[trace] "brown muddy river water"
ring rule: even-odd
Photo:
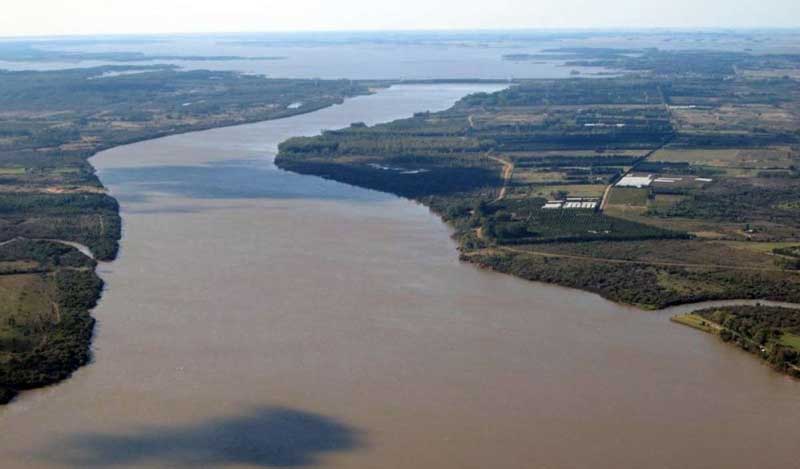
[[[92,159],[105,183],[122,203],[125,233],[120,259],[99,269],[108,286],[95,315],[98,320],[93,363],[61,385],[27,394],[0,412],[0,465],[3,469],[67,467],[236,468],[307,467],[384,469],[593,468],[788,468],[800,466],[800,384],[770,370],[753,357],[704,334],[668,323],[670,312],[652,313],[612,304],[592,294],[522,281],[461,264],[447,227],[423,207],[395,197],[277,170],[271,163],[278,143],[291,136],[345,126],[354,121],[381,122],[427,109],[444,109],[477,86],[406,86],[347,101],[344,105],[289,119],[176,136],[113,149]]]

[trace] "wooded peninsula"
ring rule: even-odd
[[[284,169],[393,193],[423,203],[453,227],[462,260],[526,279],[588,290],[614,301],[649,309],[713,300],[762,299],[800,304],[800,55],[740,52],[642,49],[562,48],[528,56],[516,54],[506,60],[562,59],[569,65],[619,70],[617,77],[559,80],[526,80],[497,93],[470,95],[445,112],[417,114],[411,118],[372,127],[359,124],[311,138],[296,138],[282,144],[276,164]],[[795,318],[797,310],[742,307],[702,311],[690,317],[713,326],[723,339],[760,354],[779,370],[797,375],[797,329],[773,318]]]
[[[800,66],[800,56],[642,51],[639,62],[612,78],[523,81],[497,93],[469,95],[445,112],[417,114],[411,118],[372,127],[360,124],[314,137],[292,139],[281,145],[276,164],[285,169],[397,194],[423,203],[453,226],[463,260],[522,278],[588,290],[615,301],[647,308],[722,299],[764,299],[800,303],[800,261],[796,246],[800,239],[800,113],[800,88],[793,74]],[[592,49],[580,49],[581,58],[592,55]],[[595,53],[606,58],[610,53],[602,49]]]
[[[735,306],[705,309],[688,314],[672,317],[673,321],[717,336],[725,342],[733,343],[742,349],[758,356],[777,370],[800,379],[800,309],[760,305],[752,306]]]

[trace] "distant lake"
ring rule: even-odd
[[[152,55],[278,57],[283,60],[182,61],[111,62],[95,61],[49,62],[0,62],[0,69],[20,70],[25,69],[48,70],[106,65],[150,65],[159,63],[176,64],[185,69],[234,70],[246,73],[255,73],[277,78],[368,79],[466,79],[565,78],[575,69],[590,75],[603,70],[596,68],[564,67],[561,61],[516,61],[503,60],[502,55],[518,53],[534,53],[549,45],[502,43],[480,44],[408,44],[404,45],[375,43],[328,44],[317,42],[284,44],[246,43],[230,39],[226,41],[218,38],[167,38],[160,42],[116,42],[112,43],[47,46],[51,49],[96,52],[120,51],[125,52],[140,52]]]

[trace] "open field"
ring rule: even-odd
[[[611,190],[608,203],[611,205],[617,205],[638,206],[643,207],[647,205],[648,201],[649,190],[645,189],[622,187],[616,187]]]
[[[64,378],[75,368],[87,362],[89,358],[88,348],[92,332],[93,321],[88,312],[98,299],[102,288],[102,282],[94,273],[95,261],[80,253],[77,249],[56,242],[19,240],[0,245],[0,261],[8,267],[15,264],[19,270],[0,273],[0,394],[5,402],[19,390],[49,384]]]
[[[697,329],[707,333],[718,333],[720,326],[711,322],[700,316],[693,314],[685,314],[683,315],[674,316],[670,318],[673,322]]]
[[[677,163],[685,162],[691,165],[720,167],[725,168],[768,169],[787,169],[798,162],[799,157],[793,154],[792,150],[786,146],[782,148],[745,149],[678,149],[668,148],[657,151],[650,159],[654,161]]]
[[[57,320],[52,304],[53,286],[43,274],[19,274],[17,275],[0,275],[0,345],[0,350],[16,350],[29,347],[43,338],[25,331],[42,331]]]
[[[565,195],[571,197],[598,197],[602,196],[606,186],[594,184],[576,185],[567,185],[553,184],[555,185],[539,186],[535,185],[529,189],[528,194],[536,197],[545,198],[554,198],[554,195]]]
[[[790,347],[799,352],[800,352],[800,335],[791,333],[785,333],[780,336],[779,342],[785,346]]]

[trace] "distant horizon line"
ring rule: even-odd
[[[456,34],[470,33],[474,34],[511,33],[524,34],[583,33],[610,33],[623,32],[627,33],[708,32],[800,32],[800,25],[796,26],[718,26],[690,27],[685,26],[607,27],[563,27],[507,28],[447,28],[425,29],[310,29],[220,31],[199,31],[195,32],[185,31],[162,32],[84,33],[25,34],[17,35],[0,35],[0,40],[20,39],[83,38],[120,38],[139,37],[222,36],[327,34],[417,34],[421,33],[434,34]]]

